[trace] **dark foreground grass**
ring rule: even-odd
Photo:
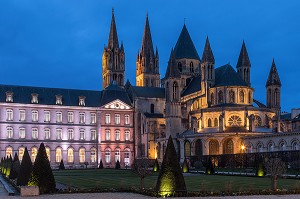
[[[133,174],[131,170],[97,169],[99,170],[73,170],[55,171],[54,173],[56,181],[71,187],[84,190],[93,189],[117,189],[127,190],[140,187],[140,180],[137,175]],[[249,192],[270,189],[270,178],[266,177],[256,177],[234,176],[211,175],[185,174],[185,179],[188,191],[191,192],[202,192],[200,191],[209,192]],[[296,179],[278,179],[278,188],[290,190],[300,189],[300,181]],[[145,178],[145,188],[155,188],[158,173],[153,173],[152,175]]]

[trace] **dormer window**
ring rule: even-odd
[[[56,95],[56,105],[62,105],[62,95]]]
[[[7,93],[6,91],[6,102],[13,102],[13,92],[8,91]]]
[[[38,102],[38,94],[34,93],[30,95],[32,95],[32,98],[31,103],[33,103],[37,104]]]
[[[79,106],[85,106],[85,96],[79,96]]]

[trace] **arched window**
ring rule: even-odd
[[[242,119],[240,117],[236,115],[232,115],[229,119],[228,121],[229,125],[230,126],[241,126],[242,122]]]
[[[281,151],[285,151],[286,149],[286,144],[284,140],[283,140],[279,142],[278,147],[279,145],[279,150]]]
[[[51,151],[49,147],[45,147],[47,156],[49,161],[50,161],[51,153]]]
[[[229,139],[225,141],[223,147],[223,153],[226,154],[233,154],[234,152],[234,145],[232,139]]]
[[[257,147],[257,152],[263,152],[263,144],[262,143],[258,143],[256,149]]]
[[[271,104],[271,89],[268,89],[267,100],[267,106],[270,106]]]
[[[235,95],[234,91],[230,90],[229,93],[229,101],[230,103],[234,103],[235,101]]]
[[[107,164],[111,162],[111,154],[109,149],[106,149],[105,152],[105,161]]]
[[[210,118],[208,120],[208,124],[207,125],[208,127],[212,127],[212,122]]]
[[[37,151],[38,151],[37,147],[32,147],[31,152],[31,158],[32,162],[36,162],[35,161],[37,155]]]
[[[193,62],[190,62],[190,71],[191,73],[194,72],[194,67]]]
[[[85,148],[80,148],[79,151],[79,161],[80,163],[84,163],[85,161]]]
[[[55,159],[58,164],[62,159],[62,149],[61,148],[57,148],[56,151],[56,158]]]
[[[240,97],[239,95],[240,99],[240,103],[244,103],[245,99],[244,101],[244,91],[240,91]]]
[[[202,144],[202,143],[201,139],[197,139],[199,140],[196,140],[195,145],[195,155],[198,156],[199,156],[203,155]]]
[[[299,142],[297,140],[293,140],[291,144],[292,150],[299,150]]]
[[[173,100],[178,100],[178,85],[176,81],[173,83]]]
[[[67,151],[67,157],[68,155],[67,160],[68,163],[73,163],[74,161],[74,152],[73,148],[69,148]]]
[[[169,99],[170,94],[169,91],[170,93],[169,87],[169,83],[167,82],[165,91],[166,95],[166,100],[169,101],[170,97]]]
[[[126,166],[129,166],[130,164],[130,149],[125,149],[124,154],[124,162]]]
[[[186,141],[184,145],[185,158],[186,157],[192,156],[191,155],[191,146],[189,141]]]
[[[19,162],[20,161],[22,161],[25,149],[24,147],[20,147],[18,151]]]
[[[178,62],[178,68],[181,73],[182,71],[182,66],[181,62]]]
[[[256,115],[254,117],[254,125],[257,127],[262,126],[262,118],[261,120],[260,116]]]
[[[223,103],[223,93],[224,92],[220,91],[218,93],[218,101],[219,105],[221,103]]]
[[[214,120],[214,127],[217,127],[218,125],[218,119],[216,117]]]
[[[11,156],[13,159],[13,148],[11,147],[7,147],[6,150],[6,156],[4,156],[9,158]]]
[[[150,107],[150,112],[153,113],[154,113],[154,104],[151,104]]]
[[[123,75],[119,74],[118,77],[118,85],[122,85],[123,83]]]
[[[252,102],[252,95],[251,91],[249,91],[248,96],[248,103],[251,104]]]
[[[119,161],[120,163],[120,149],[118,148],[116,149],[115,150],[115,162]]]
[[[96,163],[97,161],[97,153],[95,148],[91,148],[90,153],[91,164],[92,163]]]
[[[214,105],[215,101],[214,97],[214,93],[211,93],[211,105]]]
[[[275,147],[273,142],[269,142],[267,146],[268,152],[270,152],[274,151],[274,147]]]
[[[115,74],[113,74],[113,80],[116,84],[117,79],[117,75]]]
[[[217,140],[211,140],[209,143],[209,155],[215,155],[219,154],[219,144]]]

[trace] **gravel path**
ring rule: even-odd
[[[86,194],[61,194],[49,195],[45,195],[34,197],[26,197],[26,199],[40,199],[38,198],[45,199],[96,199],[129,199],[150,198],[155,199],[155,197],[144,196],[142,195],[130,193],[90,193]],[[299,199],[300,195],[270,195],[266,196],[238,196],[218,197],[197,197],[175,198],[178,199],[208,199],[275,199]],[[12,199],[21,198],[20,196],[0,196],[1,199]]]

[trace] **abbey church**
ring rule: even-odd
[[[167,69],[164,74],[159,74],[159,52],[153,46],[149,20],[147,14],[141,48],[136,56],[136,86],[125,80],[125,48],[119,42],[115,17],[113,11],[107,46],[104,47],[102,58],[102,91],[97,91],[5,85],[0,85],[0,153],[1,157],[17,154],[21,160],[26,146],[33,162],[35,159],[39,143],[44,142],[49,159],[53,167],[57,167],[62,158],[69,169],[80,168],[84,165],[95,168],[102,160],[104,167],[114,167],[118,159],[123,167],[130,166],[135,158],[145,158],[162,160],[166,146],[167,139],[172,136],[180,161],[195,156],[223,154],[251,153],[269,151],[292,150],[298,150],[300,145],[298,131],[300,127],[300,110],[296,109],[290,114],[281,114],[281,83],[274,59],[270,61],[270,72],[266,75],[266,103],[255,100],[254,95],[254,89],[251,85],[251,62],[248,55],[245,42],[241,42],[241,50],[235,66],[228,64],[216,66],[212,48],[207,36],[201,57],[197,51],[185,23],[177,40],[170,53]]]

